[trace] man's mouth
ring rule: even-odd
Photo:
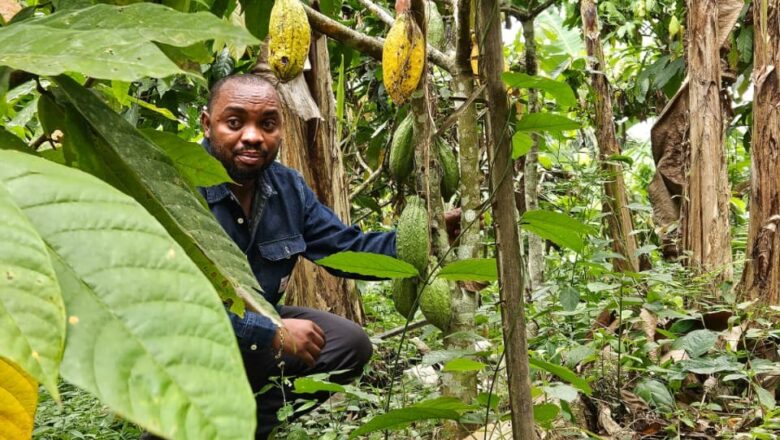
[[[240,162],[245,165],[251,166],[256,165],[263,159],[263,155],[260,151],[254,150],[243,150],[236,153],[236,159]]]

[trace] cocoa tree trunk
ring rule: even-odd
[[[496,243],[502,318],[510,401],[513,436],[515,440],[532,440],[536,438],[530,389],[531,388],[523,292],[524,285],[518,228],[518,219],[514,196],[514,169],[511,157],[511,135],[508,122],[509,115],[507,94],[500,75],[504,71],[503,46],[501,39],[501,22],[498,2],[494,0],[481,0],[477,2],[478,16],[478,39],[482,53],[479,70],[486,83],[486,95],[488,103],[488,121],[489,157],[492,164],[490,175],[491,191],[494,195],[492,204]]]
[[[539,209],[539,182],[540,178],[538,165],[539,141],[539,134],[531,134],[533,142],[531,149],[525,157],[524,164],[524,185],[525,207],[528,211]],[[542,285],[544,269],[544,241],[538,235],[531,233],[526,233],[528,244],[528,259],[527,263],[528,273],[527,288],[531,292]],[[534,24],[534,17],[522,21],[523,33],[525,44],[525,68],[527,75],[537,76],[537,63]],[[539,111],[540,107],[538,91],[534,89],[528,89],[528,112],[535,113]]]
[[[613,251],[623,256],[623,259],[616,258],[611,261],[616,271],[628,271],[635,272],[640,270],[636,254],[637,246],[635,238],[632,234],[633,228],[631,214],[628,208],[627,195],[621,166],[610,160],[611,156],[620,155],[620,148],[616,137],[609,84],[604,72],[606,66],[600,36],[596,2],[592,0],[582,0],[580,7],[592,86],[595,103],[595,127],[602,173],[605,180],[603,184],[605,193],[602,208],[612,244]]]
[[[458,241],[457,256],[458,260],[478,257],[480,246],[480,228],[479,217],[481,202],[481,171],[479,167],[480,148],[477,115],[474,103],[467,103],[467,99],[474,93],[474,80],[470,64],[471,41],[469,19],[471,11],[471,0],[458,0],[456,22],[456,47],[454,80],[455,95],[462,98],[462,103],[467,106],[459,116],[457,122],[457,132],[459,148],[459,162],[461,174],[460,187],[461,233]],[[452,311],[451,333],[474,331],[474,318],[478,305],[478,293],[463,286],[452,290]],[[453,372],[442,374],[443,395],[455,397],[464,402],[471,402],[477,397],[477,372]],[[472,342],[466,339],[447,338],[444,345],[449,349],[471,349]],[[458,433],[459,424],[455,424],[448,431]]]
[[[681,210],[681,226],[682,248],[689,253],[688,265],[701,272],[714,271],[721,272],[714,282],[730,279],[732,274],[729,220],[729,205],[730,193],[724,154],[723,121],[720,94],[721,73],[717,30],[718,0],[688,0],[688,22],[689,42],[688,46],[689,80],[690,147],[688,155],[685,159],[686,181],[684,186]]]
[[[777,105],[780,100],[780,76],[777,69],[780,64],[780,0],[766,0],[766,9],[762,9],[761,2],[754,2],[754,71],[753,132],[751,151],[752,166],[749,233],[747,247],[748,258],[739,288],[742,295],[747,299],[760,299],[762,303],[772,305],[780,304],[780,215],[780,158],[778,152],[780,141],[780,110]]]

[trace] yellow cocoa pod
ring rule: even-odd
[[[421,77],[423,69],[425,52],[425,40],[420,29],[409,12],[399,13],[384,42],[382,62],[384,85],[392,99],[398,106],[405,103],[417,87]]]
[[[270,14],[269,29],[269,56],[268,60],[271,68],[277,77],[284,82],[291,80],[301,73],[309,50],[311,35],[311,30],[306,13],[301,2],[297,0],[276,0]]]

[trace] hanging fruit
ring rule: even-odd
[[[282,82],[286,82],[296,77],[302,72],[305,61],[308,55],[311,37],[311,30],[306,13],[301,2],[297,0],[276,0],[270,14],[269,29],[269,63],[272,70]]]
[[[389,32],[385,41],[382,60],[384,85],[395,104],[400,105],[408,101],[420,81],[423,69],[425,53],[425,38],[410,12],[410,0],[398,0],[396,4],[397,17]]]

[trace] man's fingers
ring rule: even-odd
[[[313,328],[315,332],[319,337],[322,343],[318,344],[320,347],[324,346],[325,342],[325,334],[323,330],[316,324],[313,323]]]
[[[314,344],[320,349],[325,346],[325,339],[323,334],[315,332],[312,332],[310,336],[310,341]]]

